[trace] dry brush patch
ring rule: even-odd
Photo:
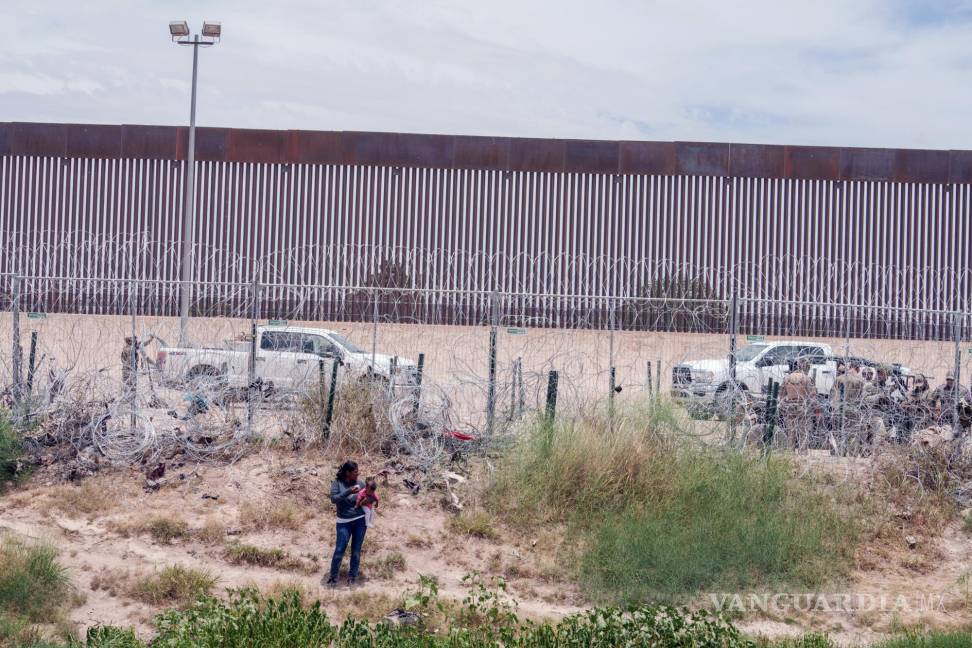
[[[201,595],[209,593],[218,581],[217,577],[208,571],[177,565],[171,565],[151,574],[137,577],[128,585],[127,593],[134,598],[145,603],[156,606],[163,605],[187,606]]]
[[[246,565],[293,571],[298,571],[309,574],[316,573],[318,567],[315,561],[307,560],[293,556],[281,548],[265,548],[246,543],[229,543],[224,548],[222,555],[223,559],[233,565]]]

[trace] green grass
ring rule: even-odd
[[[142,529],[146,532],[157,542],[161,544],[170,544],[175,539],[184,539],[190,537],[190,532],[188,524],[182,519],[171,518],[162,516],[156,516],[148,520],[142,525]]]
[[[244,543],[232,543],[225,546],[223,554],[224,559],[233,564],[240,565],[248,565],[272,568],[312,572],[314,567],[298,558],[292,556],[280,548],[271,548],[267,549]]]
[[[972,629],[964,631],[944,632],[933,632],[924,634],[914,633],[907,633],[901,637],[877,644],[876,648],[972,648]]]
[[[791,462],[782,456],[762,457],[705,445],[688,434],[680,434],[674,414],[666,404],[655,404],[646,411],[620,417],[612,434],[602,418],[553,424],[537,423],[501,465],[487,501],[495,513],[518,525],[562,522],[572,526],[582,551],[579,575],[595,600],[631,603],[649,600],[675,601],[713,587],[736,589],[773,583],[815,587],[849,571],[858,534],[848,496],[798,475]]]
[[[208,594],[218,579],[207,571],[194,569],[172,564],[132,585],[131,591],[132,597],[152,605],[188,605],[201,595]]]
[[[0,406],[0,494],[6,488],[7,484],[18,479],[21,475],[20,464],[18,463],[24,452],[21,438],[14,429],[10,421],[8,412]]]
[[[0,613],[5,613],[15,620],[19,618],[31,622],[50,622],[69,599],[70,592],[68,580],[65,570],[57,561],[57,551],[49,545],[27,543],[10,536],[0,535]]]

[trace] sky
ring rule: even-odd
[[[223,42],[200,52],[198,125],[221,127],[376,131],[600,139],[703,141],[954,149],[972,149],[972,0],[753,0],[729,1],[591,0],[398,0],[3,0],[0,10],[0,121],[181,125],[188,122],[192,50],[169,41],[167,21],[185,19],[197,30],[204,19],[223,22]]]

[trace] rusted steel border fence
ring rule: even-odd
[[[196,288],[253,281],[308,287],[304,294],[285,298],[307,300],[314,286],[333,287],[321,303],[345,299],[357,286],[417,289],[435,304],[449,304],[451,295],[499,292],[515,295],[538,316],[555,323],[558,310],[592,308],[591,301],[629,297],[747,298],[739,321],[756,332],[824,330],[835,318],[837,303],[888,307],[882,327],[867,321],[865,329],[939,338],[944,326],[916,326],[892,314],[907,311],[941,312],[972,309],[972,151],[927,151],[669,142],[608,142],[372,133],[199,129],[197,135]],[[171,287],[178,276],[187,133],[185,128],[0,123],[0,272],[36,277],[156,279]],[[480,320],[481,299],[450,303],[468,323]]]

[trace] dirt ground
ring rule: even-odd
[[[429,486],[412,495],[402,480],[419,476],[391,467],[374,527],[369,530],[365,545],[361,584],[354,588],[325,589],[320,582],[326,571],[333,540],[333,511],[325,495],[337,460],[303,453],[299,455],[280,449],[267,449],[230,466],[186,466],[169,470],[170,482],[158,491],[146,492],[144,473],[130,469],[99,474],[76,486],[48,482],[40,472],[25,487],[0,499],[0,530],[56,544],[82,603],[71,611],[70,618],[82,628],[98,624],[133,624],[143,636],[151,635],[150,618],[164,607],[138,602],[130,587],[145,576],[172,564],[209,571],[218,578],[216,591],[251,585],[269,593],[296,584],[310,597],[322,600],[333,618],[341,619],[351,611],[379,616],[396,607],[404,591],[416,587],[419,574],[437,578],[443,597],[459,599],[466,593],[461,577],[474,572],[505,577],[522,616],[553,619],[582,609],[589,603],[570,577],[571,564],[565,564],[561,532],[555,528],[533,533],[504,528],[489,528],[491,537],[476,537],[452,526],[446,491]],[[761,610],[743,596],[745,611],[736,621],[746,631],[771,637],[826,630],[843,643],[871,642],[894,630],[919,624],[945,629],[972,622],[972,536],[955,522],[938,537],[918,537],[913,549],[903,537],[880,550],[880,560],[864,559],[846,582],[823,594],[856,597],[851,611],[802,602]],[[278,568],[231,564],[223,554],[226,543],[243,542],[266,549],[281,548],[301,566]],[[192,532],[188,538],[158,539],[137,527],[155,516],[187,522]],[[283,509],[298,513],[282,528],[267,531],[252,523],[253,512]],[[845,477],[866,468],[856,459],[858,465],[839,467]],[[363,473],[377,473],[385,464],[363,462]],[[698,604],[712,606],[713,594],[700,597]],[[457,484],[454,491],[466,498],[468,485]]]

